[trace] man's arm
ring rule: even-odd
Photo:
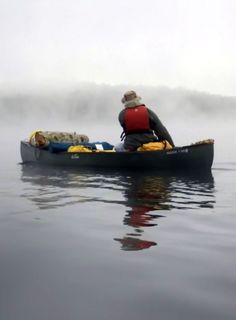
[[[168,131],[164,125],[162,123],[158,117],[152,110],[148,109],[149,113],[151,129],[154,131],[157,136],[159,140],[167,140],[173,147],[175,146],[173,141]]]

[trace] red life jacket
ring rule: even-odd
[[[147,132],[150,130],[149,118],[149,114],[147,109],[145,105],[141,105],[139,106],[125,109],[124,118],[124,124],[125,132],[126,134],[130,133]]]

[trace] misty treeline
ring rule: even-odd
[[[53,116],[53,119],[73,121],[95,120],[101,122],[107,121],[111,119],[117,120],[117,116],[119,112],[123,107],[121,101],[122,96],[124,92],[131,89],[136,91],[142,98],[142,102],[152,109],[163,118],[180,116],[189,117],[199,116],[206,117],[215,117],[224,119],[228,118],[231,119],[236,116],[236,97],[227,97],[219,95],[214,95],[202,92],[186,90],[181,88],[173,89],[166,87],[130,86],[119,86],[90,84],[88,85],[81,85],[76,88],[69,90],[41,90],[14,92],[0,92],[0,117],[1,121],[17,120],[28,120],[32,118],[43,117],[48,120]]]

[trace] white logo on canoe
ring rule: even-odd
[[[178,153],[188,153],[189,151],[189,149],[187,148],[183,148],[185,149],[180,149],[167,151],[167,155],[170,155]]]
[[[77,154],[73,154],[71,157],[71,159],[79,159],[81,157]]]

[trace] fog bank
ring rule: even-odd
[[[231,118],[236,115],[236,97],[227,97],[219,95],[214,95],[196,91],[191,91],[183,89],[171,89],[167,87],[149,87],[141,86],[133,88],[128,88],[125,86],[112,86],[106,85],[84,84],[72,90],[42,90],[11,92],[0,92],[0,110],[1,122],[7,119],[16,120],[27,120],[35,117],[48,119],[51,117],[67,121],[79,120],[81,119],[103,121],[116,117],[118,112],[122,108],[121,99],[125,90],[134,89],[142,97],[142,101],[160,115],[166,118],[185,117],[208,117],[221,118],[222,116]]]

